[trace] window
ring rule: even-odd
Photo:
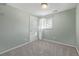
[[[42,29],[51,29],[52,27],[52,18],[46,18],[48,19],[44,18],[41,18],[39,24],[39,28]]]

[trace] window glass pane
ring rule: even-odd
[[[46,23],[46,27],[47,29],[51,29],[52,27],[52,18],[48,19],[47,19]]]
[[[41,18],[39,24],[39,28],[42,29],[48,29],[52,28],[52,18],[46,18],[48,19],[44,18]]]
[[[47,19],[43,18],[41,20],[40,18],[40,23],[39,28],[41,29],[45,29],[46,27],[46,20]]]

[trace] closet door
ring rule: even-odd
[[[30,41],[38,40],[37,39],[37,33],[38,29],[37,31],[38,27],[38,18],[34,16],[30,16],[30,27],[29,25],[30,31]]]

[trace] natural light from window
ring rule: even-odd
[[[51,29],[53,24],[52,23],[52,18],[41,18],[39,22],[39,28],[42,29]]]

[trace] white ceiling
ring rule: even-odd
[[[33,15],[38,16],[44,16],[55,13],[59,12],[70,9],[75,8],[77,4],[73,3],[48,3],[48,8],[47,9],[43,9],[41,8],[41,4],[39,3],[9,3],[8,5],[21,9],[30,13]],[[56,12],[56,10],[57,10],[57,11]]]

